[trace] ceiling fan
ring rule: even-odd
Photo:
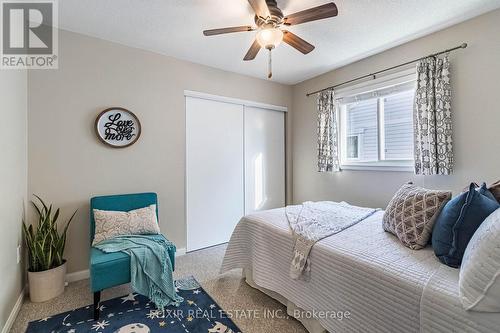
[[[311,52],[316,47],[289,31],[281,28],[284,26],[290,26],[327,18],[337,16],[338,12],[337,6],[332,2],[305,10],[286,16],[282,12],[278,7],[276,0],[248,0],[255,13],[254,19],[256,26],[241,26],[206,30],[202,32],[206,36],[210,36],[235,32],[258,31],[255,40],[246,54],[243,60],[248,61],[254,59],[262,47],[269,50],[269,71],[268,78],[272,78],[271,61],[271,50],[278,46],[282,41],[288,44],[304,54]]]

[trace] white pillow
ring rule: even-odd
[[[92,246],[104,240],[123,235],[144,234],[159,234],[160,230],[158,224],[156,213],[156,205],[149,205],[151,206],[125,212],[121,211],[110,211],[93,209],[95,224],[95,234]]]
[[[470,310],[484,312],[500,312],[500,207],[487,217],[474,234],[467,246],[465,251],[460,270],[459,283],[459,293],[462,304],[466,310]]]

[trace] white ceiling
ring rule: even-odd
[[[267,54],[261,50],[254,61],[244,62],[243,57],[253,41],[256,32],[247,32],[207,37],[202,36],[202,30],[206,29],[253,24],[253,14],[251,8],[246,0],[63,0],[59,2],[60,15],[59,22],[60,28],[88,35],[226,70],[266,79],[267,65]],[[376,53],[500,7],[500,0],[336,0],[339,11],[338,17],[302,24],[288,29],[317,47],[309,55],[303,55],[284,43],[273,51],[274,80],[286,84],[294,84]],[[278,0],[278,5],[286,15],[328,2],[328,0]]]

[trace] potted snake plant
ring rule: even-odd
[[[40,197],[34,195],[38,202],[31,202],[37,214],[37,223],[35,227],[32,223],[28,226],[23,219],[23,231],[28,253],[28,277],[30,298],[32,302],[43,302],[51,299],[63,293],[65,285],[66,265],[66,261],[63,257],[66,241],[66,234],[71,221],[77,212],[75,211],[68,221],[59,228],[57,221],[59,216],[60,209],[54,210],[51,204],[48,207]]]

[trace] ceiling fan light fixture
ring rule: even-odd
[[[276,28],[265,28],[258,31],[256,38],[258,42],[262,48],[271,49],[273,49],[279,45],[283,39],[283,33],[280,29]]]
[[[305,55],[314,50],[314,46],[286,29],[282,30],[279,28],[297,25],[308,22],[334,17],[338,15],[338,9],[334,2],[329,2],[325,4],[290,14],[285,16],[279,7],[276,0],[247,0],[255,13],[254,20],[255,26],[236,26],[224,28],[204,30],[203,33],[206,36],[211,36],[224,34],[258,30],[255,38],[243,59],[245,61],[254,60],[261,49],[263,48],[268,50],[269,62],[269,79],[272,75],[272,50],[278,46],[282,41],[295,49]]]

